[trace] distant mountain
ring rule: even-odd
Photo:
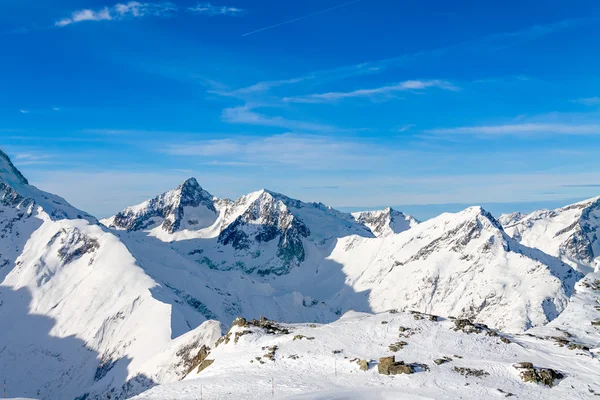
[[[555,210],[540,210],[527,215],[519,213],[501,217],[502,224],[507,233],[520,242],[528,246],[537,248],[551,255],[558,257],[581,271],[586,272],[600,268],[600,196]]]
[[[356,220],[368,227],[378,237],[384,237],[403,232],[415,226],[419,223],[413,216],[406,215],[389,207],[383,210],[358,212],[352,213]]]

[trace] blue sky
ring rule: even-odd
[[[246,0],[149,2],[8,0],[0,14],[0,144],[34,185],[61,195],[80,208],[102,217],[173,187],[188,176],[195,176],[206,189],[218,196],[234,197],[264,187],[307,201],[320,201],[345,210],[398,206],[422,218],[469,204],[482,204],[497,213],[554,206],[600,194],[600,6],[597,1],[418,1],[360,0],[250,1]]]

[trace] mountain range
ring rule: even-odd
[[[232,379],[232,392],[217,398],[243,398],[245,377],[252,376],[263,386],[277,370],[289,389],[283,396],[304,391],[353,387],[353,383],[326,378],[321,386],[314,383],[316,371],[299,373],[291,363],[294,355],[303,360],[296,367],[308,368],[343,345],[349,359],[367,360],[366,386],[376,385],[418,396],[438,397],[409,382],[382,378],[371,360],[383,355],[401,327],[414,331],[409,342],[420,351],[406,353],[415,359],[461,351],[490,369],[487,385],[473,396],[485,397],[506,373],[504,364],[530,355],[534,362],[559,363],[556,368],[567,370],[556,389],[532,388],[520,382],[517,368],[509,389],[525,398],[565,397],[575,385],[578,394],[600,393],[598,359],[600,347],[600,240],[600,197],[557,209],[495,217],[480,207],[471,207],[454,214],[447,213],[423,222],[393,209],[347,214],[320,203],[307,203],[264,189],[233,200],[214,197],[192,177],[172,190],[99,221],[61,198],[33,187],[0,150],[0,346],[0,377],[7,378],[9,394],[44,399],[151,398],[185,398],[186,390],[195,391],[205,375],[208,384]],[[452,370],[439,370],[439,382],[451,383]],[[305,345],[311,336],[322,338],[319,351]],[[281,370],[262,359],[274,346],[272,361],[280,360]],[[564,349],[555,349],[557,332],[562,334]],[[340,373],[356,373],[346,360]],[[455,394],[468,397],[462,384]],[[286,361],[274,355],[281,347]],[[496,343],[501,336],[511,343]]]

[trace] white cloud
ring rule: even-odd
[[[433,87],[446,90],[456,91],[460,89],[447,81],[439,80],[429,80],[425,81],[419,80],[409,80],[397,84],[370,89],[361,89],[348,92],[332,92],[294,97],[288,97],[284,98],[284,102],[303,103],[321,103],[337,101],[349,98],[365,97],[374,98],[378,96],[382,96],[389,95],[396,92],[411,91],[421,90]]]
[[[166,2],[162,3],[143,3],[135,1],[117,4],[111,7],[107,7],[97,10],[85,9],[72,12],[70,17],[61,19],[55,23],[56,26],[61,27],[84,21],[102,21],[121,20],[127,18],[136,18],[153,15],[155,16],[164,15],[177,10],[177,7],[171,3]]]
[[[19,112],[23,114],[28,114],[31,112],[28,110],[24,109],[20,109]]]
[[[593,135],[600,134],[600,124],[589,124],[585,125],[554,123],[524,123],[522,124],[512,124],[488,126],[476,126],[435,129],[427,130],[426,133],[435,134],[456,134],[479,135],[510,135],[553,134],[576,135]]]
[[[227,15],[231,16],[234,15],[238,15],[244,11],[240,8],[228,6],[215,6],[210,3],[200,3],[195,6],[188,8],[187,11],[193,13],[204,14],[212,16],[221,15]]]
[[[269,116],[255,112],[250,105],[236,107],[223,109],[222,116],[223,121],[230,123],[275,127],[299,131],[322,132],[329,132],[340,131],[335,127],[311,122],[292,120],[279,116]]]

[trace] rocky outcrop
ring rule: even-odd
[[[408,374],[412,374],[416,372],[423,371],[429,371],[429,368],[426,364],[414,363],[407,364],[403,361],[395,361],[395,356],[390,356],[388,357],[384,357],[379,359],[378,366],[378,370],[379,374],[386,375]]]
[[[453,371],[462,375],[466,377],[471,377],[471,376],[480,378],[491,375],[488,372],[481,369],[477,369],[465,367],[453,367]]]
[[[564,374],[558,371],[548,368],[540,368],[534,367],[533,363],[527,362],[521,362],[513,365],[515,369],[519,370],[519,374],[521,378],[524,382],[530,382],[542,384],[549,387],[553,387],[556,381],[564,378]]]

